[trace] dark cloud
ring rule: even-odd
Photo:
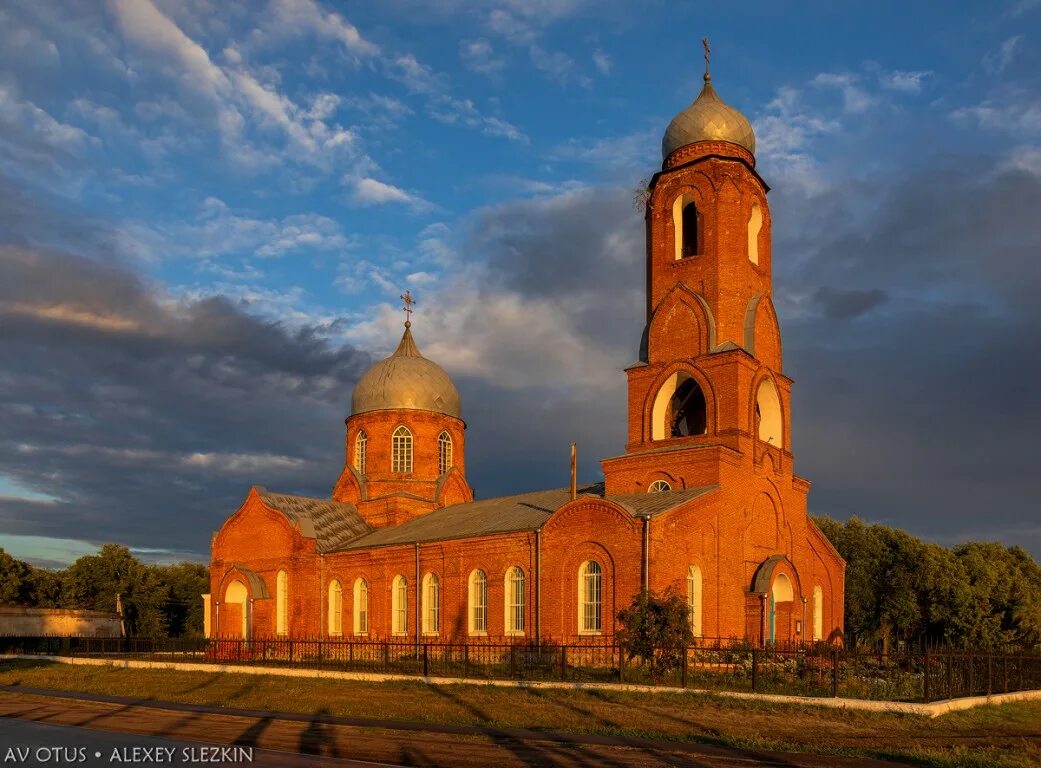
[[[353,383],[371,361],[368,355],[349,348],[334,349],[311,329],[294,330],[251,316],[222,298],[180,303],[158,293],[126,269],[68,253],[0,246],[0,355],[4,361],[0,391],[0,467],[21,486],[57,497],[50,505],[0,498],[4,532],[106,541],[116,540],[140,547],[160,547],[204,557],[209,534],[237,504],[251,483],[327,495],[342,463],[342,421]]]
[[[815,298],[825,318],[836,320],[848,320],[858,317],[871,311],[886,301],[888,297],[884,291],[878,289],[864,290],[841,290],[828,287],[820,287],[815,294]]]

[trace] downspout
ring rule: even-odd
[[[320,623],[318,636],[324,639],[327,628],[325,614],[326,601],[323,599],[324,595],[324,553],[319,553],[319,580],[318,587],[319,593],[318,597],[319,609],[319,617]]]
[[[219,639],[219,628],[220,614],[219,610],[220,606],[220,600],[215,601],[214,620],[214,625],[211,637]]]
[[[535,579],[536,583],[535,598],[535,624],[536,646],[541,647],[541,528],[535,529],[535,568],[536,574]]]
[[[420,620],[421,616],[420,599],[421,588],[420,579],[420,559],[419,542],[414,543],[415,555],[415,607],[414,611],[415,615],[415,648],[418,659],[420,644]]]
[[[643,515],[643,530],[642,549],[643,553],[642,572],[642,588],[644,592],[649,592],[649,539],[650,515]]]

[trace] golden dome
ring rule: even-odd
[[[461,419],[461,405],[459,392],[446,372],[440,366],[420,355],[407,323],[405,331],[398,348],[391,356],[374,364],[360,379],[353,392],[351,415],[379,410],[404,409],[431,411]]]
[[[704,87],[695,101],[672,119],[664,135],[662,143],[663,160],[680,148],[699,141],[727,141],[738,145],[755,154],[755,135],[751,125],[743,114],[722,101],[712,86],[710,77],[706,74]]]

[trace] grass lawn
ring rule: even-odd
[[[921,716],[871,713],[734,700],[711,695],[672,693],[643,694],[605,691],[530,690],[474,685],[430,686],[420,682],[375,683],[235,674],[77,666],[30,660],[0,660],[0,683],[209,705],[440,723],[483,725],[709,742],[733,746],[889,757],[923,766],[1008,767],[1041,766],[1041,702],[1024,702],[969,710],[930,720]]]

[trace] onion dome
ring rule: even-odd
[[[704,88],[693,103],[673,118],[664,135],[662,143],[663,160],[682,147],[701,141],[722,141],[734,143],[754,154],[756,140],[751,124],[741,112],[722,101],[712,86],[710,75],[706,71]]]
[[[392,355],[374,364],[360,379],[353,392],[351,415],[380,410],[405,409],[435,412],[461,419],[461,403],[459,393],[448,374],[438,365],[422,356],[411,334],[410,323],[406,323],[406,328],[400,343]]]

